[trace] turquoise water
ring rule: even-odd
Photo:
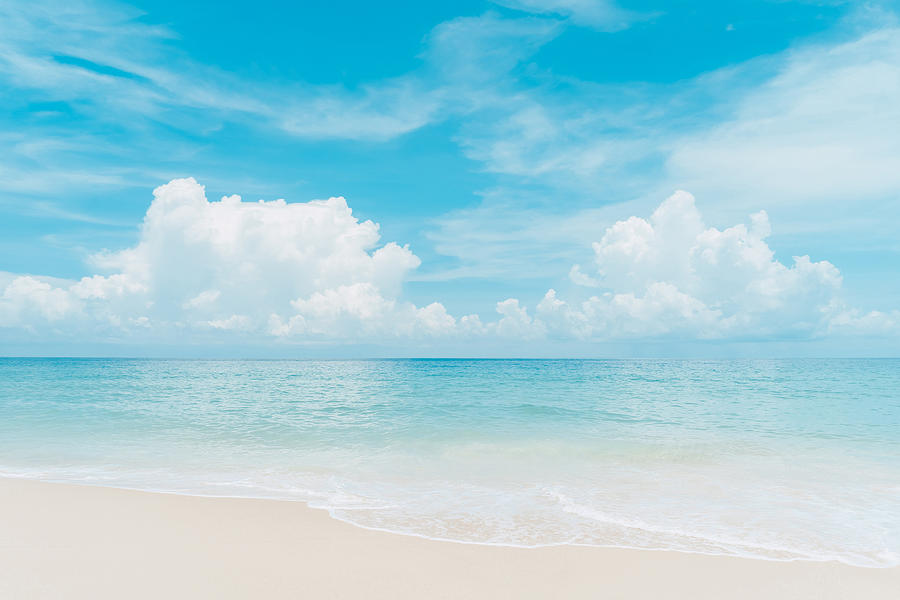
[[[0,359],[0,474],[203,495],[266,497],[301,500],[356,525],[455,541],[526,546],[577,544],[678,550],[773,559],[835,560],[872,567],[900,565],[900,360],[637,361],[521,360],[191,361],[98,359]]]

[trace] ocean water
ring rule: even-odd
[[[298,500],[359,526],[462,542],[524,546],[571,544],[675,550],[780,560],[834,560],[872,568],[900,565],[900,360],[605,361],[555,360],[208,361],[96,359],[0,359],[0,471],[3,475],[203,495],[259,497]]]

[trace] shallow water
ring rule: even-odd
[[[838,560],[867,567],[900,565],[900,360],[606,361],[550,360],[209,361],[98,359],[0,359],[0,474],[193,494],[298,499],[357,525],[456,541],[529,546],[565,543],[667,549],[774,559]]]

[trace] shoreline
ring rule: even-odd
[[[0,490],[3,482],[8,480],[34,482],[38,483],[103,489],[191,498],[289,503],[296,503],[308,510],[325,513],[332,520],[359,529],[396,536],[407,537],[432,542],[522,550],[536,550],[561,547],[648,552],[674,553],[717,558],[729,558],[782,563],[836,563],[853,568],[872,569],[900,569],[900,563],[887,565],[869,565],[857,564],[836,558],[808,558],[800,556],[787,558],[708,552],[687,549],[658,547],[640,547],[611,544],[606,545],[596,544],[560,542],[531,545],[519,545],[511,543],[471,541],[452,538],[433,537],[423,534],[364,525],[332,514],[331,509],[320,506],[311,506],[309,501],[300,498],[256,495],[221,494],[137,487],[130,487],[125,485],[98,483],[89,483],[64,479],[43,478],[0,471]]]
[[[856,567],[837,562],[780,561],[709,555],[666,550],[640,550],[567,545],[526,548],[448,542],[357,527],[296,501],[198,496],[0,477],[1,516],[0,528],[0,596],[36,598],[201,597],[230,598],[280,597],[365,598],[660,598],[894,598],[900,586],[900,567],[878,568]]]

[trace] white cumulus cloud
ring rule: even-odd
[[[573,305],[557,297],[556,290],[549,290],[530,318],[516,300],[508,300],[501,311],[508,330],[515,325],[521,333],[544,334],[585,339],[646,338],[665,336],[708,339],[737,338],[769,339],[817,337],[833,331],[851,332],[861,327],[872,333],[877,327],[896,327],[896,313],[863,313],[846,307],[840,296],[842,278],[837,268],[827,261],[813,261],[807,256],[795,256],[788,265],[778,260],[766,241],[772,230],[764,210],[751,216],[750,222],[722,229],[706,226],[691,194],[679,191],[663,202],[648,219],[635,216],[614,223],[594,245],[595,273],[585,273],[579,264],[570,270],[570,279],[576,284],[603,289],[603,293]]]
[[[453,331],[457,321],[438,303],[421,308],[398,300],[402,282],[421,262],[407,247],[391,242],[381,246],[378,224],[356,220],[343,197],[297,204],[278,201],[243,202],[239,196],[228,196],[217,202],[208,202],[202,186],[192,179],[178,179],[156,189],[143,223],[139,241],[134,247],[93,256],[92,263],[103,272],[66,285],[29,276],[12,277],[0,296],[0,325],[38,330],[65,321],[68,330],[121,335],[139,328],[254,332],[281,337],[361,339],[381,335],[429,336]]]
[[[356,219],[343,197],[292,204],[283,200],[246,202],[233,195],[212,203],[194,179],[178,179],[156,189],[135,245],[119,251],[100,253],[90,260],[102,272],[75,281],[0,272],[0,327],[40,340],[60,338],[101,341],[195,341],[237,336],[241,339],[344,343],[413,340],[490,339],[535,342],[548,338],[587,340],[636,339],[803,339],[846,334],[883,335],[900,330],[900,311],[864,312],[846,305],[841,298],[842,276],[830,262],[799,255],[782,263],[766,241],[772,231],[765,211],[750,216],[748,222],[721,229],[706,225],[690,194],[679,191],[664,201],[648,218],[633,216],[610,225],[593,245],[593,266],[573,265],[568,278],[585,293],[578,300],[565,300],[551,288],[532,309],[513,297],[495,304],[496,319],[483,323],[477,314],[454,318],[439,301],[421,307],[402,299],[402,284],[421,263],[407,246],[381,242],[378,224]]]

